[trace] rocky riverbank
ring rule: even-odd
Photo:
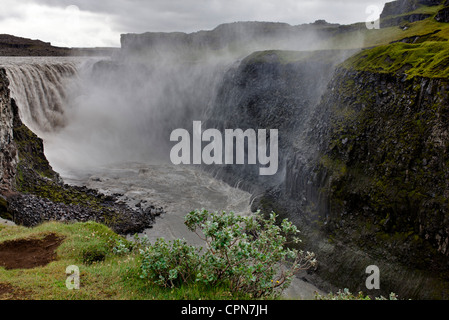
[[[163,208],[157,208],[153,206],[143,207],[142,206],[131,208],[121,201],[120,195],[107,196],[100,194],[95,190],[85,188],[81,188],[65,185],[63,188],[68,194],[74,192],[97,199],[103,203],[92,208],[81,204],[54,202],[47,198],[41,197],[31,194],[16,193],[9,196],[8,199],[7,212],[4,216],[17,224],[29,227],[33,227],[45,221],[80,222],[93,221],[107,225],[117,233],[122,234],[134,234],[151,227],[154,222],[155,218],[163,212]]]

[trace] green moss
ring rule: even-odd
[[[52,179],[57,175],[52,169],[45,156],[43,150],[43,144],[42,139],[38,138],[29,128],[22,124],[14,127],[14,139],[18,149],[19,155],[19,167],[23,167],[27,166],[42,176],[47,178]]]
[[[344,62],[343,67],[350,69],[379,73],[398,74],[407,74],[409,78],[417,76],[431,78],[447,78],[449,73],[449,43],[431,41],[418,44],[396,43],[386,45],[363,51]]]
[[[344,176],[347,172],[347,168],[345,164],[339,159],[333,159],[327,155],[323,155],[320,159],[320,165],[321,165],[330,171],[337,178]]]

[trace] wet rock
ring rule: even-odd
[[[435,19],[437,22],[441,22],[448,23],[449,21],[449,7],[445,7],[439,11],[435,17]]]
[[[8,211],[12,216],[12,220],[17,224],[29,227],[32,227],[47,221],[79,222],[94,221],[108,225],[111,229],[120,234],[132,234],[141,232],[153,224],[156,213],[152,211],[134,210],[124,205],[105,204],[102,208],[90,208],[82,205],[72,204],[56,203],[48,199],[29,194],[22,194],[18,193],[8,198]]]

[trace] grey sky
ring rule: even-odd
[[[313,22],[318,19],[324,19],[330,22],[345,24],[367,21],[366,8],[371,5],[377,5],[381,11],[385,3],[392,0],[146,0],[2,0],[2,9],[0,13],[0,32],[50,42],[54,45],[72,47],[119,46],[120,33],[141,33],[149,31],[177,31],[190,32],[213,29],[219,24],[238,21],[263,21],[284,22],[294,25]]]

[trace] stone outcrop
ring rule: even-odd
[[[0,69],[0,111],[1,109],[0,118],[0,146],[1,150],[0,155],[0,191],[5,192],[15,187],[15,178],[17,159],[17,149],[13,139],[13,111],[11,105],[11,101],[9,97],[9,90],[8,88],[9,82],[6,76],[6,72],[4,69]]]
[[[343,69],[338,69],[319,105],[314,122],[318,124],[312,135],[319,145],[320,152],[313,170],[315,174],[312,185],[319,190],[321,206],[316,207],[318,215],[323,218],[323,232],[338,245],[345,244],[355,250],[360,250],[385,269],[383,281],[392,290],[410,298],[446,299],[449,283],[444,276],[448,274],[448,236],[449,224],[447,202],[447,194],[449,190],[447,170],[447,147],[449,132],[445,118],[449,84],[446,80],[417,77],[407,79],[402,75],[384,74]],[[347,263],[341,266],[348,272],[362,272],[363,266]],[[338,272],[331,277],[338,278]],[[354,290],[364,288],[355,286]]]
[[[423,6],[437,6],[441,5],[442,1],[440,0],[398,0],[386,3],[382,12],[380,16],[381,22],[381,27],[384,28],[395,26],[401,26],[406,24],[415,22],[423,20],[429,18],[433,16],[432,14],[424,13],[411,13]]]
[[[387,2],[385,5],[380,17],[382,19],[387,17],[392,16],[402,15],[415,10],[419,8],[419,7],[423,5],[428,6],[438,6],[443,2],[440,0],[396,0],[398,1]]]
[[[435,17],[435,20],[438,22],[443,22],[448,23],[449,21],[449,7],[445,7],[439,11]]]

